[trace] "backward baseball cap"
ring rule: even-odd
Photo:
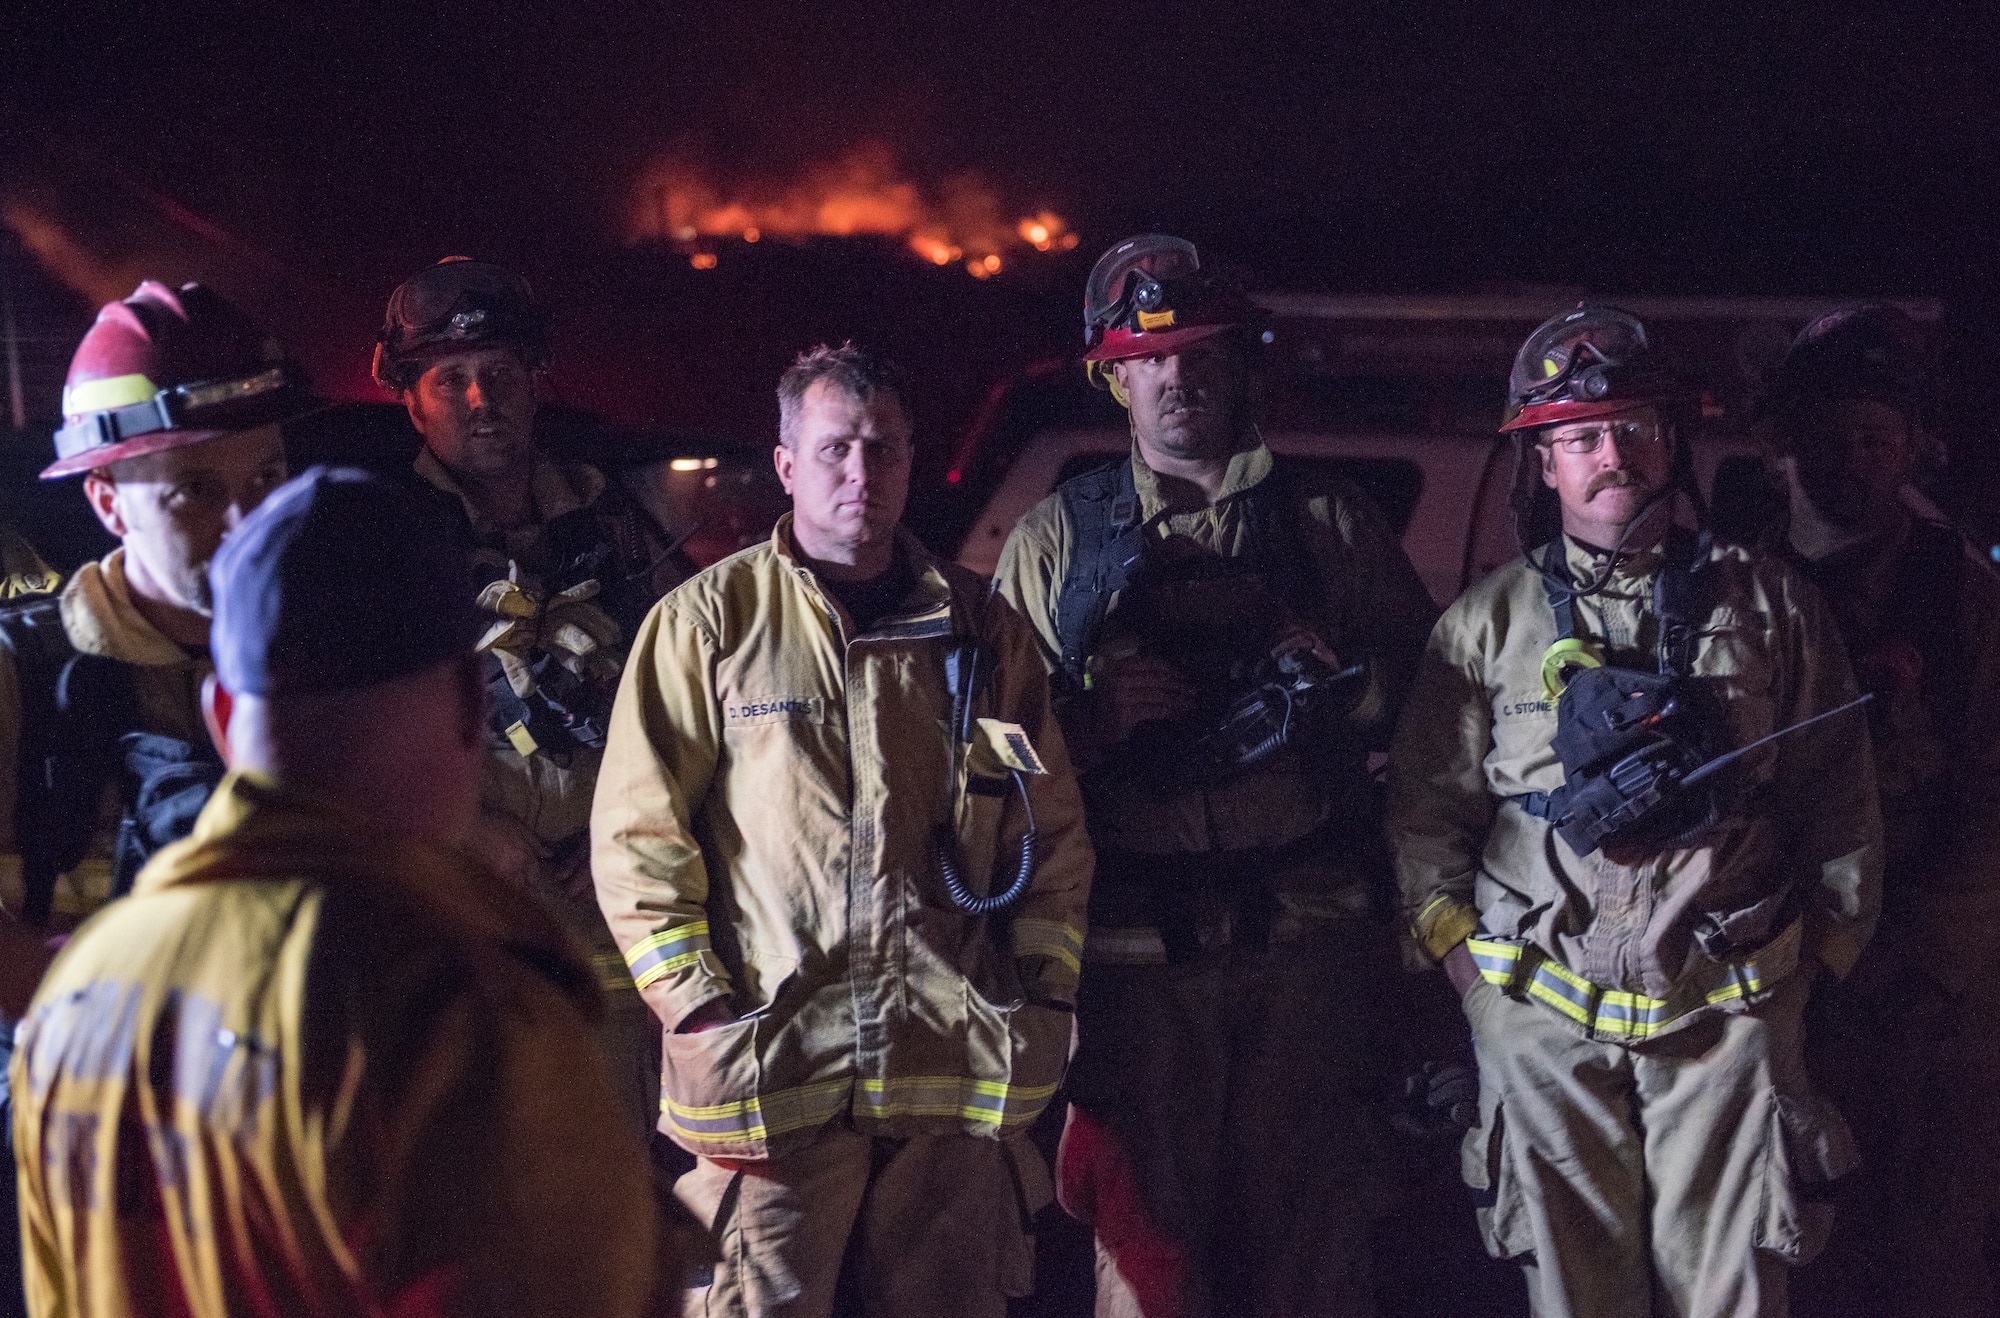
[[[379,684],[470,653],[481,626],[466,572],[471,550],[462,528],[442,510],[396,482],[358,469],[315,466],[276,489],[228,535],[210,567],[215,604],[210,646],[220,684],[232,693],[258,696],[348,690]]]

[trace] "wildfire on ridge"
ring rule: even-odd
[[[975,171],[949,176],[934,190],[919,185],[902,170],[888,146],[868,142],[831,161],[809,167],[793,178],[725,185],[699,164],[680,157],[656,161],[643,172],[634,192],[627,233],[629,241],[660,240],[678,247],[698,270],[716,266],[715,239],[733,239],[753,244],[765,238],[797,240],[813,236],[876,236],[900,239],[918,256],[939,266],[962,262],[971,275],[984,279],[1001,272],[1009,250],[1026,247],[1043,252],[1074,249],[1078,240],[1059,216],[1047,210],[1011,221],[995,188]]]

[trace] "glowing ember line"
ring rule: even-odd
[[[717,241],[801,240],[812,236],[876,236],[899,240],[921,259],[941,267],[961,262],[974,277],[987,278],[1001,271],[1006,251],[1027,247],[1043,252],[1074,249],[1078,240],[1059,216],[1048,210],[1010,221],[995,188],[978,173],[958,174],[929,189],[910,178],[887,146],[869,142],[832,161],[809,167],[794,177],[724,184],[699,164],[685,159],[658,160],[645,170],[634,189],[626,230],[628,241],[662,240],[680,248],[697,270],[715,267]]]

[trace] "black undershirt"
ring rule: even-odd
[[[854,634],[859,635],[871,631],[877,622],[903,602],[914,586],[915,578],[899,552],[888,569],[872,578],[860,581],[836,581],[822,574],[820,583],[828,593],[837,599],[852,621]]]

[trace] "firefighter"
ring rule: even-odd
[[[652,1300],[660,1223],[641,1137],[626,1124],[587,1023],[601,1000],[583,952],[542,905],[491,878],[459,846],[476,823],[484,747],[481,674],[470,649],[481,625],[463,588],[463,537],[407,489],[359,471],[315,468],[279,490],[233,531],[214,561],[214,676],[204,689],[204,715],[231,765],[188,839],[157,854],[126,899],[99,913],[61,951],[20,1030],[13,1069],[30,1310],[39,1318],[168,1313],[642,1315]]]
[[[1810,324],[1797,339],[1770,390],[1770,459],[1788,495],[1783,545],[1828,600],[1864,688],[1875,694],[1869,720],[1886,837],[1882,925],[1848,982],[1818,998],[1809,1013],[1808,1058],[1817,1080],[1847,1115],[1859,1136],[1864,1167],[1843,1186],[1841,1217],[1825,1262],[1801,1277],[1801,1289],[1828,1315],[1993,1315],[1996,1299],[1987,1231],[2000,1201],[2000,999],[1986,970],[2000,960],[2000,578],[1955,529],[1913,509],[1908,490],[1927,448],[1928,349],[1919,325],[1894,307],[1877,304],[1840,309]]]
[[[1001,551],[995,589],[1032,622],[1078,768],[1098,865],[1092,891],[1070,1115],[1057,1167],[1065,1207],[1095,1230],[1098,1315],[1369,1314],[1368,1206],[1380,1154],[1368,1119],[1382,1043],[1373,977],[1393,974],[1393,938],[1370,910],[1387,879],[1367,755],[1382,745],[1436,610],[1382,515],[1353,487],[1274,458],[1257,433],[1251,403],[1262,316],[1240,290],[1203,269],[1186,240],[1152,234],[1116,244],[1093,269],[1086,296],[1087,371],[1129,411],[1132,455],[1067,483],[1023,518]]]
[[[122,545],[101,561],[80,567],[55,596],[35,591],[0,607],[0,908],[31,925],[80,918],[127,885],[149,852],[184,832],[220,770],[202,732],[196,693],[206,672],[210,606],[206,567],[226,532],[286,476],[278,422],[302,410],[307,393],[297,367],[238,310],[200,284],[174,290],[147,280],[127,299],[104,307],[74,355],[64,392],[64,421],[45,480],[81,474],[91,510]]]
[[[423,441],[415,462],[416,475],[467,525],[474,546],[469,584],[491,624],[481,643],[491,688],[490,752],[477,845],[496,872],[554,901],[588,943],[612,1004],[606,1037],[634,1123],[650,1131],[658,1097],[658,1039],[596,905],[589,874],[588,820],[609,709],[627,644],[650,605],[691,568],[618,483],[588,464],[554,460],[541,451],[534,432],[537,377],[552,367],[546,316],[519,275],[487,262],[452,256],[418,273],[394,291],[375,352],[374,378],[402,401]]]
[[[1781,561],[1675,525],[1678,495],[1694,492],[1686,437],[1692,395],[1631,315],[1586,305],[1539,327],[1515,359],[1505,431],[1516,435],[1522,556],[1470,589],[1438,621],[1391,752],[1390,825],[1405,912],[1418,942],[1461,992],[1482,1079],[1480,1126],[1468,1134],[1463,1163],[1490,1253],[1523,1264],[1537,1315],[1784,1314],[1787,1266],[1810,1261],[1827,1235],[1823,1184],[1852,1166],[1852,1136],[1804,1077],[1799,1020],[1813,979],[1850,972],[1873,927],[1879,902],[1880,832],[1865,726],[1837,629],[1815,590]]]
[[[1056,1088],[1069,1042],[1091,860],[1075,790],[1029,629],[978,577],[935,559],[900,526],[913,450],[905,385],[879,357],[851,345],[806,353],[782,377],[776,469],[794,504],[765,543],[725,559],[669,594],[640,628],[618,697],[592,821],[597,892],[637,983],[667,1033],[660,1129],[699,1159],[676,1192],[714,1232],[724,1261],[689,1301],[689,1313],[826,1316],[843,1277],[870,1318],[997,1317],[1032,1285],[1031,1217],[1049,1201],[1048,1172],[1024,1134]]]

